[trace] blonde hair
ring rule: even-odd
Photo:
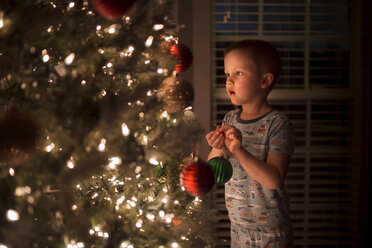
[[[245,51],[247,55],[252,61],[258,74],[263,75],[267,73],[272,73],[274,77],[271,88],[275,85],[274,84],[279,77],[281,70],[281,59],[278,51],[273,45],[268,42],[261,40],[243,40],[234,43],[227,47],[224,52],[224,56],[225,56],[232,51],[235,50]]]

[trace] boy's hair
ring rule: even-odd
[[[273,45],[268,42],[261,40],[243,40],[232,44],[226,48],[224,52],[224,57],[229,53],[234,50],[242,50],[247,52],[247,55],[252,61],[258,74],[263,75],[266,73],[272,73],[274,77],[270,90],[272,89],[281,72],[281,59],[278,51]]]

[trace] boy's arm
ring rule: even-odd
[[[287,172],[289,165],[290,159],[290,155],[276,154],[269,154],[266,161],[259,160],[246,150],[244,148],[240,148],[242,149],[236,150],[232,153],[244,169],[252,178],[260,183],[266,187],[274,190],[278,188],[283,185]]]
[[[225,126],[223,127],[226,132],[226,138],[225,142],[227,147],[247,173],[254,179],[266,187],[270,189],[276,189],[280,187],[284,182],[289,164],[290,160],[290,155],[276,154],[269,153],[266,161],[259,160],[249,152],[242,147],[241,134],[239,130],[232,126]]]

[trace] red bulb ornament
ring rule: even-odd
[[[136,1],[134,0],[95,0],[93,1],[95,8],[100,15],[107,18],[108,19],[113,19],[122,17],[125,14],[131,9]]]
[[[190,50],[186,45],[180,44],[173,44],[169,49],[169,53],[174,56],[176,57],[178,63],[177,64],[175,68],[175,70],[178,74],[179,73],[186,71],[191,65],[193,60],[193,56],[191,51]]]
[[[214,184],[214,172],[211,166],[204,162],[200,160],[199,161],[190,163],[184,167],[182,171],[180,176],[181,184],[190,195],[196,197],[204,195],[210,191]]]

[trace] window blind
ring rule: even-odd
[[[286,112],[294,127],[296,135],[296,147],[286,180],[286,187],[290,197],[291,205],[290,215],[294,225],[295,247],[358,247],[358,231],[355,224],[358,218],[357,208],[360,184],[356,178],[360,167],[360,155],[358,149],[360,134],[356,120],[361,117],[357,109],[360,104],[358,94],[350,80],[351,54],[350,34],[351,24],[351,3],[347,0],[288,0],[284,1],[274,0],[212,0],[213,26],[212,33],[212,127],[221,121],[226,112],[234,108],[225,93],[225,80],[223,64],[223,51],[232,42],[244,39],[262,39],[273,43],[280,52],[282,59],[282,74],[273,91],[269,96],[269,102],[275,108]],[[212,207],[218,210],[218,222],[216,226],[216,236],[219,241],[217,247],[230,247],[230,226],[224,201],[224,186],[216,186],[212,194],[211,201]]]

